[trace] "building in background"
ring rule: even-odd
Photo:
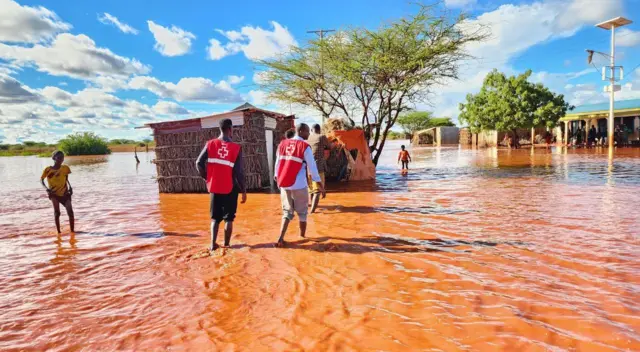
[[[272,186],[277,146],[287,129],[294,127],[294,121],[295,117],[261,109],[246,103],[228,112],[197,118],[146,124],[145,127],[152,128],[156,146],[156,155],[157,179],[160,193],[207,193],[205,182],[199,175],[195,166],[195,162],[200,152],[208,140],[216,138],[220,135],[219,122],[223,119],[231,119],[234,127],[233,141],[240,144],[242,148],[247,189],[252,190],[267,188]]]
[[[579,106],[568,112],[566,116],[559,120],[564,124],[557,128],[563,128],[564,135],[563,140],[565,144],[575,135],[579,127],[584,134],[594,125],[598,132],[603,132],[607,135],[607,121],[609,114],[609,102],[593,104]],[[626,100],[616,101],[614,115],[615,116],[614,125],[624,127],[629,133],[628,137],[630,141],[637,141],[640,137],[639,133],[640,125],[640,99]],[[586,138],[586,134],[581,137]]]

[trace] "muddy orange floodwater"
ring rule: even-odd
[[[208,243],[208,195],[158,194],[151,154],[142,154],[142,163],[136,168],[132,154],[114,154],[106,157],[66,158],[71,170],[78,233],[70,236],[66,215],[62,215],[63,235],[56,236],[50,203],[37,182],[49,159],[32,157],[0,158],[0,351],[132,350],[264,351],[624,351],[640,349],[640,149],[617,150],[612,159],[602,150],[473,150],[453,148],[411,150],[415,162],[406,176],[401,174],[394,163],[399,144],[393,142],[380,164],[375,182],[331,185],[318,213],[310,218],[308,239],[299,239],[295,225],[290,228],[287,249],[274,248],[281,216],[278,194],[250,194],[247,204],[240,206],[231,249],[224,255],[201,257]]]

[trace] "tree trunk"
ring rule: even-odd
[[[387,125],[382,135],[382,139],[380,144],[372,161],[373,161],[374,165],[377,166],[379,158],[382,152],[386,141],[386,137],[388,136],[389,126]]]

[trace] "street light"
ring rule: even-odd
[[[610,94],[610,102],[608,124],[608,138],[610,151],[614,149],[614,95],[617,87],[615,87],[615,68],[616,70],[615,61],[615,29],[632,23],[632,21],[623,17],[617,17],[598,24],[597,23],[596,27],[611,31],[611,48],[610,61],[610,75],[609,79],[610,83],[608,90]],[[589,59],[592,59],[593,51],[589,51]]]

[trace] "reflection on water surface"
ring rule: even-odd
[[[78,234],[56,236],[50,205],[39,185],[39,175],[50,160],[32,157],[0,158],[0,241],[0,350],[88,349],[162,350],[166,349],[227,350],[311,350],[574,351],[640,350],[640,268],[639,259],[640,149],[618,150],[611,162],[605,150],[473,150],[453,148],[426,148],[410,150],[415,161],[408,176],[401,175],[394,164],[399,144],[394,141],[381,162],[375,182],[330,185],[327,198],[309,222],[309,239],[300,239],[292,230],[288,249],[273,249],[281,216],[278,195],[250,194],[248,203],[240,207],[232,249],[223,256],[201,258],[208,236],[208,195],[158,195],[152,154],[139,154],[142,162],[137,168],[132,154],[114,154],[104,157],[70,158]]]

